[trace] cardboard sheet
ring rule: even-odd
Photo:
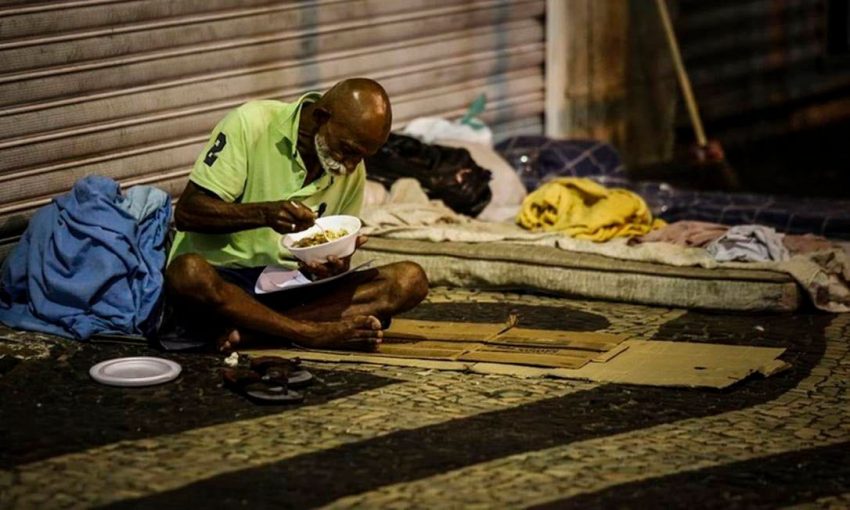
[[[504,324],[445,322],[398,319],[385,331],[384,341],[375,355],[451,361],[486,362],[536,366],[552,368],[580,368],[594,358],[617,346],[626,339],[625,335],[518,328],[516,318],[511,318]]]
[[[681,387],[725,388],[754,374],[766,377],[779,373],[790,365],[777,358],[786,350],[781,348],[753,347],[713,344],[659,341],[627,340],[613,349],[596,357],[579,369],[545,368],[513,364],[467,361],[447,361],[397,357],[359,353],[285,350],[267,350],[250,353],[254,355],[271,355],[325,362],[370,363],[394,366],[405,366],[426,369],[464,371],[487,374],[498,374],[522,377],[549,377],[642,385]]]
[[[775,374],[790,366],[778,358],[786,349],[697,343],[629,340],[624,343],[622,352],[606,361],[590,363],[577,370],[558,370],[556,376],[586,378],[594,381],[663,386],[703,387],[724,388],[757,373],[766,376]]]

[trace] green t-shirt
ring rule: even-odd
[[[362,161],[351,175],[335,176],[325,172],[316,180],[305,186],[306,168],[297,150],[298,127],[302,103],[316,101],[321,95],[317,93],[307,93],[293,104],[273,100],[251,101],[232,111],[216,126],[207,145],[198,158],[189,177],[190,181],[214,193],[224,201],[232,203],[248,203],[287,200],[299,201],[314,209],[322,203],[326,204],[326,215],[346,214],[358,216],[362,205],[365,183],[365,167]],[[213,265],[231,267],[255,267],[278,264],[292,267],[296,265],[290,253],[279,246],[282,235],[269,228],[265,227],[227,234],[208,234],[178,231],[168,261],[184,253],[198,253]]]

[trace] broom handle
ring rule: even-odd
[[[681,56],[679,47],[670,18],[666,2],[666,0],[656,0],[665,33],[670,49],[679,84],[682,91],[692,126],[694,130],[697,142],[700,147],[704,147],[708,144],[696,102],[693,93],[690,81],[685,69]]]

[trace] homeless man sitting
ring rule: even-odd
[[[165,276],[168,301],[183,328],[191,334],[217,340],[220,351],[253,344],[261,338],[313,348],[371,350],[381,342],[382,330],[392,316],[416,306],[428,293],[428,283],[422,268],[413,262],[401,262],[357,272],[329,284],[257,296],[253,285],[266,265],[277,264],[295,267],[296,263],[280,246],[281,235],[306,229],[314,224],[315,210],[324,202],[328,214],[359,215],[364,196],[366,172],[362,157],[375,153],[387,140],[391,125],[391,108],[387,94],[377,82],[363,78],[341,81],[324,94],[308,93],[292,104],[269,100],[251,101],[229,113],[214,129],[209,142],[197,160],[175,210],[176,234]],[[348,270],[349,259],[330,258],[326,263],[300,266],[316,278],[325,278]],[[357,247],[366,241],[360,236]]]

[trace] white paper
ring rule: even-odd
[[[254,290],[256,294],[264,294],[310,286],[323,284],[340,278],[351,273],[370,267],[374,259],[370,259],[347,271],[331,277],[322,280],[314,281],[309,280],[305,275],[298,270],[294,270],[278,265],[270,265],[265,268],[256,281]]]

